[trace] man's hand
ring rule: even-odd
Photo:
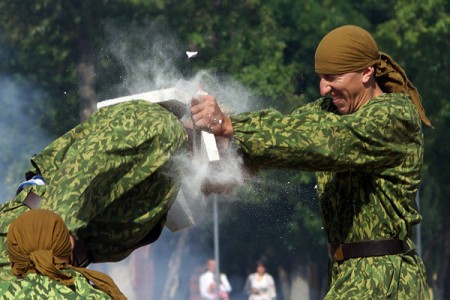
[[[211,283],[208,288],[209,293],[214,293],[215,289],[216,289],[216,285],[215,283]]]
[[[233,135],[233,128],[230,117],[224,115],[219,106],[214,96],[210,95],[196,95],[191,102],[191,114],[193,122],[194,129],[206,131],[212,133],[217,136],[230,137]]]

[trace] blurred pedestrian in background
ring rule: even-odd
[[[202,300],[229,300],[229,293],[231,292],[232,288],[228,280],[226,275],[222,273],[220,275],[220,284],[218,288],[217,287],[215,275],[216,273],[216,261],[213,259],[208,259],[207,264],[207,270],[200,276],[199,283],[200,291]]]
[[[276,290],[275,283],[273,278],[270,274],[266,272],[266,267],[264,261],[258,261],[256,265],[256,272],[249,275],[246,282],[245,287],[246,292],[249,296],[248,300],[276,300]]]

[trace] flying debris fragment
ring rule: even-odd
[[[195,57],[197,56],[198,52],[198,51],[193,52],[189,51],[186,51],[186,54],[188,58]]]

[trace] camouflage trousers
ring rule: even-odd
[[[0,278],[4,269],[10,270],[7,254],[6,235],[9,223],[28,208],[22,203],[29,192],[33,192],[41,198],[40,208],[51,210],[60,215],[73,235],[79,240],[83,240],[91,256],[91,262],[119,261],[129,255],[135,249],[156,239],[163,228],[167,213],[177,195],[180,185],[179,171],[173,159],[177,154],[185,150],[187,136],[184,127],[175,115],[158,105],[143,101],[131,101],[99,109],[88,119],[54,141],[32,158],[32,173],[42,175],[46,183],[42,186],[28,186],[12,200],[0,207]]]
[[[323,300],[333,300],[340,299],[344,300],[379,299],[405,299],[426,300],[430,299],[430,295],[426,277],[425,268],[420,257],[416,255],[413,250],[413,253],[407,254],[362,258],[349,259],[343,262],[332,262],[330,266],[330,278],[331,282],[330,289]]]

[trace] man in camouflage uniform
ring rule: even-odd
[[[69,231],[61,217],[51,211],[39,209],[32,209],[22,214],[10,224],[7,235],[8,253],[14,274],[17,278],[7,281],[0,281],[0,299],[99,299],[111,299],[122,300],[127,299],[109,276],[98,271],[75,267],[71,265],[72,241]]]
[[[144,101],[132,101],[105,107],[97,111],[88,119],[54,141],[31,159],[33,167],[26,177],[37,175],[43,176],[46,185],[28,185],[11,201],[5,203],[0,209],[0,279],[10,280],[12,274],[7,257],[6,234],[9,224],[24,212],[29,210],[30,204],[25,200],[31,196],[38,199],[38,207],[52,211],[60,215],[76,240],[75,251],[78,266],[94,262],[118,261],[129,255],[134,249],[152,242],[158,238],[165,223],[167,213],[177,194],[180,183],[172,157],[185,148],[187,137],[185,129],[177,117],[161,106]]]
[[[371,35],[363,29],[355,26],[343,26],[332,31],[324,37],[318,46],[315,57],[316,72],[320,77],[320,90],[322,98],[297,109],[289,116],[270,109],[227,117],[221,112],[214,96],[200,96],[190,110],[196,127],[230,139],[238,146],[248,164],[265,167],[278,167],[317,172],[317,186],[324,227],[327,233],[330,262],[329,274],[330,288],[325,299],[430,299],[424,266],[411,240],[412,226],[420,223],[421,217],[415,204],[415,197],[420,183],[423,158],[423,137],[421,122],[430,125],[421,104],[419,94],[402,69],[386,54],[379,51]]]

